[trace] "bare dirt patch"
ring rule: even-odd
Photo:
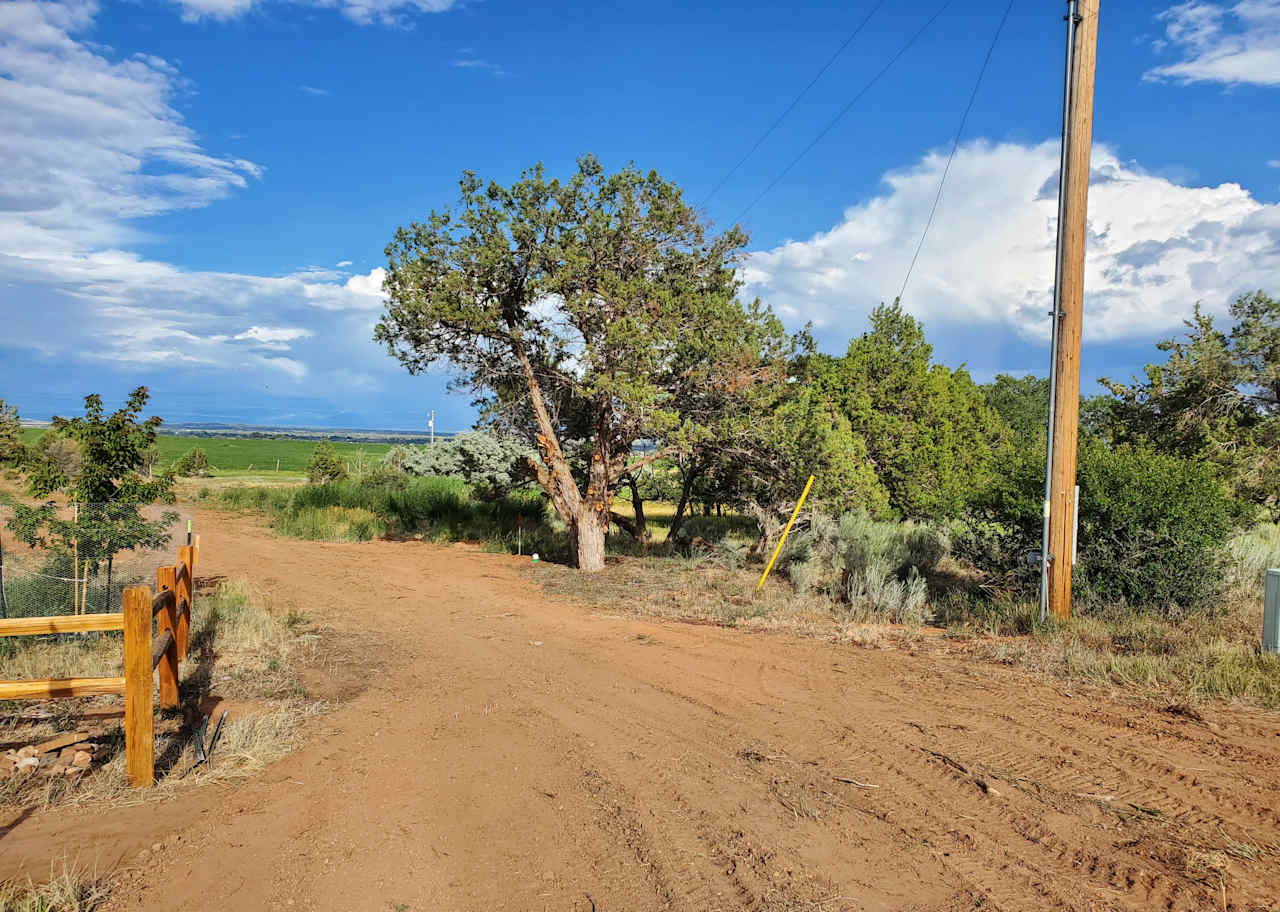
[[[154,803],[103,815],[36,814],[0,834],[0,875],[45,874],[62,857],[118,872],[109,908],[408,910],[469,909],[625,910],[972,909],[1271,909],[1280,822],[1280,718],[1263,712],[1199,704],[1193,716],[1098,694],[1066,693],[1025,673],[931,649],[883,650],[714,626],[651,621],[555,602],[531,585],[516,558],[411,541],[338,544],[283,541],[244,517],[199,515],[208,572],[246,577],[348,638],[330,680],[350,701],[316,720],[305,746],[246,783],[206,788],[194,801]]]

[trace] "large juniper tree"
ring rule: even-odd
[[[1117,398],[1112,404],[1110,435],[1120,442],[1141,443],[1172,454],[1203,459],[1219,466],[1241,500],[1266,508],[1273,517],[1280,516],[1280,301],[1259,291],[1239,297],[1229,309],[1235,323],[1229,335],[1215,327],[1213,318],[1196,305],[1184,338],[1164,340],[1157,347],[1169,355],[1165,364],[1148,364],[1141,379],[1135,377],[1128,385],[1103,378],[1100,382]]]
[[[593,157],[583,157],[569,180],[548,179],[540,165],[509,187],[484,182],[468,171],[460,182],[461,198],[455,210],[433,211],[426,220],[398,229],[388,249],[387,309],[374,334],[413,373],[442,362],[453,370],[455,387],[483,396],[487,415],[506,410],[508,428],[523,430],[539,454],[529,466],[574,537],[579,568],[601,570],[611,503],[623,478],[712,434],[715,417],[691,407],[706,400],[684,392],[752,382],[759,360],[741,351],[756,335],[745,330],[755,317],[738,303],[735,266],[747,238],[737,229],[713,236],[673,183],[631,167],[609,175]],[[642,455],[634,451],[640,440],[662,442]]]

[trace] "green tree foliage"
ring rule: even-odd
[[[120,551],[138,547],[156,547],[167,539],[168,529],[178,514],[166,512],[159,521],[146,521],[138,508],[158,502],[173,503],[173,476],[168,473],[151,479],[141,475],[162,419],[155,416],[139,421],[149,395],[146,386],[132,392],[124,407],[106,416],[100,395],[85,397],[85,415],[73,418],[54,417],[51,429],[31,449],[25,466],[30,494],[42,498],[61,493],[75,506],[71,517],[61,516],[53,502],[33,508],[16,504],[10,526],[19,538],[30,545],[51,545],[62,552],[74,549],[93,571]]]
[[[1273,517],[1280,516],[1280,301],[1257,292],[1237,298],[1229,310],[1235,324],[1228,335],[1215,327],[1213,318],[1196,307],[1184,338],[1165,340],[1158,347],[1170,355],[1164,364],[1147,364],[1144,378],[1124,384],[1105,379],[1101,381],[1115,397],[1108,430],[1116,442],[1144,443],[1162,452],[1201,459],[1219,467],[1241,500],[1267,508]]]
[[[907,518],[937,518],[960,514],[972,493],[990,476],[994,454],[1005,434],[1005,427],[963,367],[954,370],[931,362],[932,348],[925,339],[922,326],[897,304],[879,306],[871,315],[871,329],[851,342],[844,358],[830,362],[819,380],[846,421],[853,439],[861,442],[852,450],[861,463],[863,447],[892,512]]]
[[[1240,508],[1212,467],[1199,460],[1127,445],[1112,447],[1097,438],[1084,437],[1079,449],[1078,480],[1080,485],[1078,561],[1073,577],[1076,596],[1088,607],[1118,603],[1172,614],[1208,606],[1222,579],[1221,552],[1230,533],[1241,519]],[[1025,557],[1041,548],[1044,454],[1023,450],[1006,458],[981,499],[978,517],[957,530],[952,540],[955,551],[989,573],[991,579],[1028,595],[1039,583],[1039,572]]]
[[[346,466],[336,453],[331,443],[327,441],[321,441],[316,446],[306,468],[307,480],[313,484],[321,484],[334,481],[339,481],[348,477]]]
[[[814,507],[824,507],[833,513],[859,509],[881,518],[891,513],[888,491],[877,473],[868,441],[855,427],[843,405],[845,398],[840,372],[841,360],[808,352],[797,361],[786,395],[766,429],[779,452],[775,473],[770,479],[775,503],[795,503],[810,473],[816,479],[811,494]]]
[[[510,437],[478,431],[458,434],[430,445],[394,447],[383,460],[413,475],[451,477],[459,478],[473,487],[474,492],[484,499],[504,496],[529,481],[528,462],[537,455],[531,448]]]
[[[21,439],[21,425],[17,408],[0,399],[0,466],[10,466],[20,464],[25,458],[26,451]]]
[[[177,460],[174,466],[174,470],[177,475],[183,477],[205,477],[209,475],[212,468],[206,451],[199,447],[193,447]]]
[[[993,382],[981,387],[988,405],[996,412],[1009,428],[1014,439],[1023,444],[1042,438],[1046,432],[1049,394],[1049,378],[1030,375],[1018,377],[1007,374],[997,374]]]
[[[453,369],[456,386],[482,395],[489,419],[521,434],[540,454],[530,467],[574,536],[578,566],[586,570],[601,570],[612,501],[623,479],[655,461],[691,447],[715,433],[709,416],[693,411],[681,390],[731,388],[751,381],[758,358],[738,358],[753,317],[735,298],[738,286],[734,266],[747,239],[737,228],[714,237],[673,183],[631,167],[609,175],[593,157],[584,157],[568,181],[548,179],[540,165],[509,187],[485,183],[468,171],[461,181],[461,199],[455,211],[432,212],[426,220],[398,230],[388,248],[387,309],[374,335],[413,373],[442,362]],[[663,444],[640,457],[632,451],[637,440],[658,440]],[[574,459],[569,443],[581,439],[580,460]]]
[[[53,417],[52,424],[53,442],[46,447],[37,446],[27,466],[29,486],[33,496],[44,497],[60,491],[76,502],[84,504],[117,502],[135,504],[172,502],[172,475],[147,480],[138,471],[146,465],[147,451],[154,446],[157,430],[163,420],[156,416],[138,421],[150,395],[145,386],[132,391],[124,407],[109,415],[105,414],[101,397],[95,394],[85,397],[85,416],[72,418]],[[58,439],[74,442],[74,447],[64,446]]]

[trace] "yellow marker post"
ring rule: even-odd
[[[787,537],[810,490],[814,481],[815,476],[811,475],[784,530],[783,534],[757,586],[757,592],[762,588],[784,545]]]

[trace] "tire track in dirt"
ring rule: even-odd
[[[1230,860],[1211,877],[1192,867],[1192,852],[1222,845],[1217,825],[1259,841],[1275,828],[1280,766],[1269,746],[1275,730],[1266,714],[1215,708],[1216,727],[1148,712],[1101,694],[1067,696],[1014,670],[933,649],[868,649],[741,631],[603,615],[542,598],[511,558],[408,541],[354,545],[282,542],[241,517],[201,516],[211,571],[250,577],[347,635],[376,638],[384,658],[362,694],[323,720],[308,747],[227,798],[210,799],[165,868],[122,886],[111,908],[261,909],[376,910],[391,908],[589,910],[588,893],[600,912],[859,910],[1195,910],[1219,908],[1224,887],[1231,912],[1269,909],[1275,856]],[[62,828],[47,819],[31,830],[50,843],[73,834],[93,845],[93,825],[83,818]],[[173,829],[173,816],[156,813],[144,840]],[[1161,807],[1162,816],[1116,812],[1124,801]],[[48,853],[29,859],[29,870],[48,869]],[[1104,784],[1113,801],[1090,798]]]
[[[1214,829],[1229,823],[1262,842],[1261,833],[1280,831],[1280,817],[1273,808],[1280,792],[1273,788],[1249,797],[1260,790],[1254,776],[1221,768],[1220,758],[1214,760],[1222,784],[1210,784],[1187,768],[1160,757],[1168,753],[1169,745],[1151,745],[1144,751],[1129,744],[1117,744],[1115,734],[1098,735],[1088,729],[1031,707],[1026,721],[1000,710],[970,712],[964,718],[979,736],[980,749],[970,756],[990,767],[1011,769],[1061,793],[1076,796],[1106,792],[1113,803],[1156,808],[1171,819],[1200,829]],[[952,726],[931,730],[931,735],[952,748],[964,748],[974,739],[959,736]],[[947,704],[931,701],[940,710]]]

